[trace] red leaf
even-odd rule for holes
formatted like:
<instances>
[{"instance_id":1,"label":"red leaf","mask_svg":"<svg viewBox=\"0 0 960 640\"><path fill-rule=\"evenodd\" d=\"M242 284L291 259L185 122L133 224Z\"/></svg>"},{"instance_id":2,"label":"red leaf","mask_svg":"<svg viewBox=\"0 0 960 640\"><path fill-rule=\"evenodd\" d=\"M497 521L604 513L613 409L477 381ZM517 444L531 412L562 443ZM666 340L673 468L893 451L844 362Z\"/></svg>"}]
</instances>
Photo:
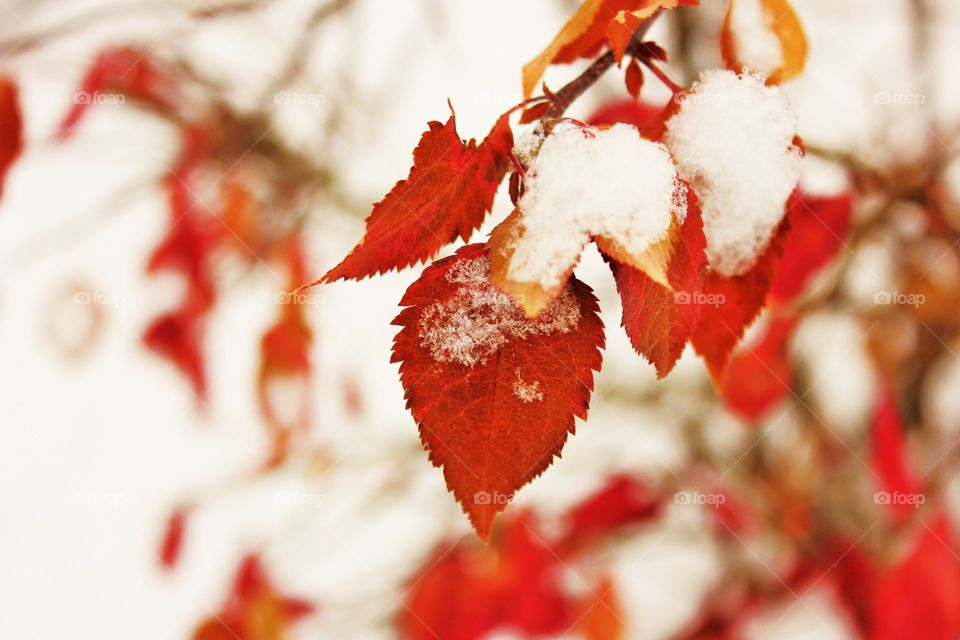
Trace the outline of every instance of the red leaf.
<instances>
[{"instance_id":1,"label":"red leaf","mask_svg":"<svg viewBox=\"0 0 960 640\"><path fill-rule=\"evenodd\" d=\"M797 320L789 315L773 318L756 344L735 354L728 367L723 392L724 401L728 409L746 421L757 421L765 415L790 393L792 382L792 370L787 359L787 345Z\"/></svg>"},{"instance_id":2,"label":"red leaf","mask_svg":"<svg viewBox=\"0 0 960 640\"><path fill-rule=\"evenodd\" d=\"M19 94L17 86L12 79L0 76L0 196L2 196L5 178L8 171L13 163L19 156L23 148L22 127L22 118L19 103Z\"/></svg>"},{"instance_id":3,"label":"red leaf","mask_svg":"<svg viewBox=\"0 0 960 640\"><path fill-rule=\"evenodd\" d=\"M479 548L469 542L441 550L427 561L426 570L414 579L400 620L401 636L413 640L478 640L498 629L509 629L520 632L526 637L540 637L565 631L575 622L574 605L562 590L563 564L558 555L544 540L529 518L520 518L509 523L502 531L503 536L492 545Z\"/></svg>"},{"instance_id":4,"label":"red leaf","mask_svg":"<svg viewBox=\"0 0 960 640\"><path fill-rule=\"evenodd\" d=\"M172 512L168 519L162 540L159 557L163 568L170 570L174 567L179 559L186 527L187 518L189 514L189 510L185 508L178 508Z\"/></svg>"},{"instance_id":5,"label":"red leaf","mask_svg":"<svg viewBox=\"0 0 960 640\"><path fill-rule=\"evenodd\" d=\"M625 84L628 92L634 100L638 99L643 86L644 76L639 63L636 59L632 59L628 65L625 74Z\"/></svg>"},{"instance_id":6,"label":"red leaf","mask_svg":"<svg viewBox=\"0 0 960 640\"><path fill-rule=\"evenodd\" d=\"M663 108L654 106L645 102L628 99L607 103L591 115L586 124L593 126L611 125L617 123L624 123L633 125L642 132L649 128L663 114Z\"/></svg>"},{"instance_id":7,"label":"red leaf","mask_svg":"<svg viewBox=\"0 0 960 640\"><path fill-rule=\"evenodd\" d=\"M930 526L922 525L909 553L883 576L877 586L874 603L871 640L901 640L905 638L922 638L926 640L954 640L960 633L960 574L956 555L953 549L952 535L946 516L941 516Z\"/></svg>"},{"instance_id":8,"label":"red leaf","mask_svg":"<svg viewBox=\"0 0 960 640\"><path fill-rule=\"evenodd\" d=\"M431 122L414 152L414 164L407 178L399 182L374 208L367 220L364 237L343 261L327 273L319 282L332 282L339 279L359 279L395 269L401 269L433 257L439 249L459 238L465 240L480 226L492 206L495 194L511 163L513 140L507 112L500 117L487 137L478 146L473 139L464 145L456 131L455 115L451 114L446 124Z\"/></svg>"},{"instance_id":9,"label":"red leaf","mask_svg":"<svg viewBox=\"0 0 960 640\"><path fill-rule=\"evenodd\" d=\"M721 387L730 355L743 336L746 329L757 317L764 305L782 255L784 242L789 233L790 219L789 214L781 224L767 248L750 271L740 276L726 278L710 271L705 275L702 288L700 316L690 340L698 354L702 356L716 384Z\"/></svg>"},{"instance_id":10,"label":"red leaf","mask_svg":"<svg viewBox=\"0 0 960 640\"><path fill-rule=\"evenodd\" d=\"M674 251L667 266L667 276L673 291L656 282L640 270L612 259L608 259L623 303L622 323L635 350L656 366L658 377L666 376L675 365L696 325L700 309L700 288L707 261L705 253L706 240L696 194L687 186L687 214L679 234Z\"/></svg>"},{"instance_id":11,"label":"red leaf","mask_svg":"<svg viewBox=\"0 0 960 640\"><path fill-rule=\"evenodd\" d=\"M791 218L791 232L785 243L783 257L770 293L771 302L775 304L786 304L802 293L816 274L835 257L842 246L851 222L853 201L850 194L827 198L812 196L795 191L788 204Z\"/></svg>"},{"instance_id":12,"label":"red leaf","mask_svg":"<svg viewBox=\"0 0 960 640\"><path fill-rule=\"evenodd\" d=\"M197 397L201 398L206 394L207 384L201 343L205 313L190 304L186 308L160 315L146 330L143 337L144 344L158 355L170 360L187 379Z\"/></svg>"},{"instance_id":13,"label":"red leaf","mask_svg":"<svg viewBox=\"0 0 960 640\"><path fill-rule=\"evenodd\" d=\"M286 636L285 630L300 618L313 612L315 607L300 598L291 598L281 595L270 582L263 568L258 555L250 553L242 559L235 576L232 590L220 611L201 623L193 636L193 640L280 640Z\"/></svg>"},{"instance_id":14,"label":"red leaf","mask_svg":"<svg viewBox=\"0 0 960 640\"><path fill-rule=\"evenodd\" d=\"M660 515L664 504L663 495L633 476L618 474L609 478L603 487L568 512L564 520L565 531L561 547L565 549L577 548L600 537L614 532L622 527L648 521Z\"/></svg>"},{"instance_id":15,"label":"red leaf","mask_svg":"<svg viewBox=\"0 0 960 640\"><path fill-rule=\"evenodd\" d=\"M406 307L393 322L402 327L395 340L392 361L401 363L400 374L409 407L419 427L422 440L435 466L442 466L447 484L482 538L488 538L495 515L504 509L514 492L540 474L552 463L574 426L574 416L585 418L593 385L593 371L599 370L604 339L596 301L589 288L573 277L561 296L536 318L527 320L520 306L489 284L489 262L481 244L462 247L456 255L431 264L405 294L400 305Z\"/></svg>"},{"instance_id":16,"label":"red leaf","mask_svg":"<svg viewBox=\"0 0 960 640\"><path fill-rule=\"evenodd\" d=\"M58 133L58 139L62 140L70 136L79 122L90 107L96 104L101 94L122 94L141 101L154 108L167 109L178 99L176 84L170 72L150 55L149 51L131 47L119 47L105 50L99 54L83 79L80 89L74 96L74 106L61 123Z\"/></svg>"},{"instance_id":17,"label":"red leaf","mask_svg":"<svg viewBox=\"0 0 960 640\"><path fill-rule=\"evenodd\" d=\"M878 395L873 421L871 463L878 480L877 502L889 505L891 513L896 521L903 522L910 518L919 506L922 488L920 478L914 468L904 430L893 391L886 382L882 382Z\"/></svg>"}]
</instances>

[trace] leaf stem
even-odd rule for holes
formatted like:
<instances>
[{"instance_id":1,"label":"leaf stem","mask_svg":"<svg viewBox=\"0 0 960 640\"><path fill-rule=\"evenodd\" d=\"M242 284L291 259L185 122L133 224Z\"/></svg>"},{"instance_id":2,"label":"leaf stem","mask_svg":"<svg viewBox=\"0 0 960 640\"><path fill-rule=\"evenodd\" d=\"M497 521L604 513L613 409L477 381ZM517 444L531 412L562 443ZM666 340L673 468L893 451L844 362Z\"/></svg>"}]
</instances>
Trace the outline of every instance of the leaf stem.
<instances>
[{"instance_id":1,"label":"leaf stem","mask_svg":"<svg viewBox=\"0 0 960 640\"><path fill-rule=\"evenodd\" d=\"M595 61L582 73L553 94L552 99L553 105L541 116L541 123L561 118L571 104L577 100L583 93L599 80L616 61L613 51L608 51ZM627 49L627 54L637 54L642 47L642 39L662 12L658 11L648 19L641 23L635 32Z\"/></svg>"}]
</instances>

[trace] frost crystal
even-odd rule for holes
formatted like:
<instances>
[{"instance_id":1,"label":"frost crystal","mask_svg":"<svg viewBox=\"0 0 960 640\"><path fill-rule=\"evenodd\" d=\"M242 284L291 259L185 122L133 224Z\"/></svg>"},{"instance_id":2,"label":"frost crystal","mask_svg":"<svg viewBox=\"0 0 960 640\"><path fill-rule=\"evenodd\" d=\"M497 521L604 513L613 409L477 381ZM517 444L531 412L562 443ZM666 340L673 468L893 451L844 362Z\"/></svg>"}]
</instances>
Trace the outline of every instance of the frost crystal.
<instances>
[{"instance_id":1,"label":"frost crystal","mask_svg":"<svg viewBox=\"0 0 960 640\"><path fill-rule=\"evenodd\" d=\"M676 172L670 153L661 145L642 138L635 127L621 123L602 131L565 122L558 125L544 142L526 176L524 194L517 205L522 212L523 237L516 244L507 275L513 281L536 283L547 290L559 284L592 236L603 236L614 240L632 255L640 256L652 245L665 236L670 226L677 203L675 198ZM675 212L681 220L686 210Z\"/></svg>"},{"instance_id":2,"label":"frost crystal","mask_svg":"<svg viewBox=\"0 0 960 640\"><path fill-rule=\"evenodd\" d=\"M800 177L801 152L793 143L797 127L797 118L783 92L778 87L766 87L762 76L713 69L704 73L684 100L678 113L668 121L665 140L677 160L680 176L690 184L699 197L711 268L726 276L740 275L749 270L768 243L784 214L785 203Z\"/></svg>"},{"instance_id":3,"label":"frost crystal","mask_svg":"<svg viewBox=\"0 0 960 640\"><path fill-rule=\"evenodd\" d=\"M528 383L524 382L520 374L520 369L516 370L517 379L513 387L515 395L524 403L530 403L542 400L544 396L540 388L540 381L535 381Z\"/></svg>"},{"instance_id":4,"label":"frost crystal","mask_svg":"<svg viewBox=\"0 0 960 640\"><path fill-rule=\"evenodd\" d=\"M489 282L489 261L484 257L462 261L453 266L446 275L447 281L461 285L448 300L433 304L424 311L419 332L421 345L430 351L433 358L440 362L455 362L468 366L485 363L488 357L503 347L510 339L569 332L578 325L580 317L579 302L569 287L534 319L528 319L512 298L496 290Z\"/></svg>"}]
</instances>

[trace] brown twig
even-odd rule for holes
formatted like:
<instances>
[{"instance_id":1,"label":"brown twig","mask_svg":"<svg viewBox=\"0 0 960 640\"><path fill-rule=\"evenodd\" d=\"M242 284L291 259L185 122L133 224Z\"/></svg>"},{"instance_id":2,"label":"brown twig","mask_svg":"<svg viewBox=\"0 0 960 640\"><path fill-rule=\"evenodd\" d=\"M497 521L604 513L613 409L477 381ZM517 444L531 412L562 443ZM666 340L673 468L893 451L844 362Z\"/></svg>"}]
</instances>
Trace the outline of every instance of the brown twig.
<instances>
[{"instance_id":1,"label":"brown twig","mask_svg":"<svg viewBox=\"0 0 960 640\"><path fill-rule=\"evenodd\" d=\"M615 56L612 51L608 51L594 62L583 72L552 95L552 106L541 116L541 123L561 118L571 104L602 77L616 62ZM632 38L626 53L630 55L637 55L645 52L645 45L642 41L647 32L662 12L658 12L639 25Z\"/></svg>"}]
</instances>

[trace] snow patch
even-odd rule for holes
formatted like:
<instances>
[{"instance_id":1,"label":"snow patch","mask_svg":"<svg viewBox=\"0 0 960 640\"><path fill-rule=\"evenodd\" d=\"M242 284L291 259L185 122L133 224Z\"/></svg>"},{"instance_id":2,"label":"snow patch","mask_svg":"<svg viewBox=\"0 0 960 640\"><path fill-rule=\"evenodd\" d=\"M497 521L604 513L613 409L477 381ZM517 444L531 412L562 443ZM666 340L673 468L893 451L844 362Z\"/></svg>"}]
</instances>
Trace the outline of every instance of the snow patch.
<instances>
[{"instance_id":1,"label":"snow patch","mask_svg":"<svg viewBox=\"0 0 960 640\"><path fill-rule=\"evenodd\" d=\"M566 333L577 327L580 319L580 303L569 287L534 319L528 319L513 299L495 289L489 282L490 267L487 257L479 257L456 263L446 275L447 281L461 285L453 296L446 301L433 304L424 311L420 326L420 343L439 362L455 362L469 367L486 362L488 357L497 352L511 339L523 339L536 335L549 335L557 332Z\"/></svg>"},{"instance_id":2,"label":"snow patch","mask_svg":"<svg viewBox=\"0 0 960 640\"><path fill-rule=\"evenodd\" d=\"M699 197L711 268L725 276L741 275L749 270L766 247L783 216L786 203L800 176L801 152L793 143L797 130L797 118L781 88L765 86L763 76L746 73L740 75L724 70L709 70L704 73L683 101L678 113L668 121L665 139L678 163L680 177L688 182Z\"/></svg>"},{"instance_id":3,"label":"snow patch","mask_svg":"<svg viewBox=\"0 0 960 640\"><path fill-rule=\"evenodd\" d=\"M564 122L557 125L542 145L525 178L525 191L518 204L522 214L523 237L516 244L507 275L511 280L538 284L545 289L557 286L592 236L602 235L615 240L632 255L641 255L668 232L674 213L682 220L686 212L684 203L674 196L679 183L670 153L664 146L642 138L635 127L621 123L604 130Z\"/></svg>"}]
</instances>

